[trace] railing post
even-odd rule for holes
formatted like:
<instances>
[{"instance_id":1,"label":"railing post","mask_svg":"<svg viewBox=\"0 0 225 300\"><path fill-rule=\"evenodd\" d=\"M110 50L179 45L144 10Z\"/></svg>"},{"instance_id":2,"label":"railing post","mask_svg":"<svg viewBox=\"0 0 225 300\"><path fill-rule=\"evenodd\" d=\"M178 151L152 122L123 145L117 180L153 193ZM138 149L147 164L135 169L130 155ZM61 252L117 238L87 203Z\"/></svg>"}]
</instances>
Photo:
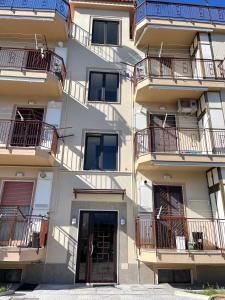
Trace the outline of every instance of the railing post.
<instances>
[{"instance_id":1,"label":"railing post","mask_svg":"<svg viewBox=\"0 0 225 300\"><path fill-rule=\"evenodd\" d=\"M137 217L136 220L136 245L139 252L139 256L141 252L141 248L140 235L140 217Z\"/></svg>"}]
</instances>

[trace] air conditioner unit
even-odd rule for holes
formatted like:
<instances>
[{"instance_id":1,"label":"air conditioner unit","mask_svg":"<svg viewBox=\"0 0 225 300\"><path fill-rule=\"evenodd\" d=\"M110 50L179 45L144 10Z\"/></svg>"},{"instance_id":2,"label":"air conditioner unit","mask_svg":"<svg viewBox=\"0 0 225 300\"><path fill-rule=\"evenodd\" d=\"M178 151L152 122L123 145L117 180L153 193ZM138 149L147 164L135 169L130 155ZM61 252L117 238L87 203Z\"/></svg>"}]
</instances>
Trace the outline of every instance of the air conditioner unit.
<instances>
[{"instance_id":1,"label":"air conditioner unit","mask_svg":"<svg viewBox=\"0 0 225 300\"><path fill-rule=\"evenodd\" d=\"M185 99L183 99L178 101L178 112L180 113L193 114L197 112L197 101L195 100Z\"/></svg>"}]
</instances>

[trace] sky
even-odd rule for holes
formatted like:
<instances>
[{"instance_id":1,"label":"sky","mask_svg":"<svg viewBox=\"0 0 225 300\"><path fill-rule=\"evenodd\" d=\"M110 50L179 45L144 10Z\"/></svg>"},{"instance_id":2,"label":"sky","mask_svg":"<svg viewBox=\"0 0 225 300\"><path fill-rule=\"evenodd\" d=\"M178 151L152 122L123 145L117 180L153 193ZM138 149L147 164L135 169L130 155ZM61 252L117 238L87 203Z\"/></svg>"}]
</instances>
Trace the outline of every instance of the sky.
<instances>
[{"instance_id":1,"label":"sky","mask_svg":"<svg viewBox=\"0 0 225 300\"><path fill-rule=\"evenodd\" d=\"M201 4L205 5L207 2L204 0L172 0L171 2L179 3L192 4ZM212 6L216 6L225 7L225 0L208 0L209 5ZM170 2L170 0L160 0L160 2ZM153 0L155 1L157 0Z\"/></svg>"}]
</instances>

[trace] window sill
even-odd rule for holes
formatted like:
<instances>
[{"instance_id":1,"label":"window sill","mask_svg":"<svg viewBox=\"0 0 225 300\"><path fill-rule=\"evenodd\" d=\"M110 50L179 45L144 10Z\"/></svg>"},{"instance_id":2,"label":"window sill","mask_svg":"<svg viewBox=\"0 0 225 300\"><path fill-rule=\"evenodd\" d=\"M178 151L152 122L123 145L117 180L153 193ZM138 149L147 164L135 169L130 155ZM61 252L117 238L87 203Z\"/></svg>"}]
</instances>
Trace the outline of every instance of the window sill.
<instances>
[{"instance_id":1,"label":"window sill","mask_svg":"<svg viewBox=\"0 0 225 300\"><path fill-rule=\"evenodd\" d=\"M100 104L121 104L121 101L115 101L117 102L113 101L107 101L103 100L105 101L93 100L87 100L88 105L89 104L93 103Z\"/></svg>"},{"instance_id":2,"label":"window sill","mask_svg":"<svg viewBox=\"0 0 225 300\"><path fill-rule=\"evenodd\" d=\"M120 44L100 44L91 42L90 46L91 45L92 46L107 47L117 47L119 48L124 47Z\"/></svg>"}]
</instances>

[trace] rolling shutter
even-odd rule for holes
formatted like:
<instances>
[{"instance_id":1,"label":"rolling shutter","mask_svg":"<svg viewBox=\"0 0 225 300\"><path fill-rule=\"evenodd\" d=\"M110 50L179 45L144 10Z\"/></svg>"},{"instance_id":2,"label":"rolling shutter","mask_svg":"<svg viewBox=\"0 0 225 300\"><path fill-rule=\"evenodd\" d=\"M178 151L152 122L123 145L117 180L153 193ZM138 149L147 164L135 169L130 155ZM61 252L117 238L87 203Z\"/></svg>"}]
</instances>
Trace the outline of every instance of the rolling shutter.
<instances>
[{"instance_id":1,"label":"rolling shutter","mask_svg":"<svg viewBox=\"0 0 225 300\"><path fill-rule=\"evenodd\" d=\"M3 205L7 206L11 205L20 206L27 206L31 204L33 189L34 183L32 182L24 182L10 181L6 181L4 184L1 200L0 204Z\"/></svg>"}]
</instances>

